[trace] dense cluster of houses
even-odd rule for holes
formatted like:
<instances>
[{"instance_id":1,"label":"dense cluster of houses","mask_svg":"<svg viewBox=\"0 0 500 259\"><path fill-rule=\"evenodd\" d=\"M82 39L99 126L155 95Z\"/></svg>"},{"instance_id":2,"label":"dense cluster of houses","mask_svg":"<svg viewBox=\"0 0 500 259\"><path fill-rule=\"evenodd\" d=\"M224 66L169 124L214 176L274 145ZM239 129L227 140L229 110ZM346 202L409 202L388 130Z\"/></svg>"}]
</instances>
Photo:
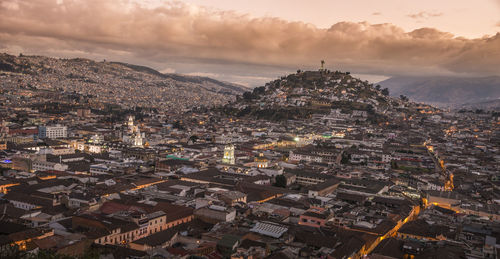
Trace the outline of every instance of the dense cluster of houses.
<instances>
[{"instance_id":1,"label":"dense cluster of houses","mask_svg":"<svg viewBox=\"0 0 500 259\"><path fill-rule=\"evenodd\" d=\"M26 107L1 106L0 111L3 119L0 126L0 256L46 253L75 256L94 253L115 258L196 258L438 258L495 258L500 252L500 119L489 114L445 112L423 105L400 102L400 106L381 110L390 120L380 123L362 119L372 116L364 112L333 109L328 113L302 120L290 120L285 123L224 116L211 111L186 113L181 116L147 111L138 120L127 116L118 124L103 120L107 115L94 114L87 109L54 115ZM40 137L39 128L57 125L66 134ZM351 92L340 79L339 91ZM284 99L297 105L306 99ZM21 123L13 113L29 118ZM307 90L296 88L302 96Z\"/></svg>"}]
</instances>

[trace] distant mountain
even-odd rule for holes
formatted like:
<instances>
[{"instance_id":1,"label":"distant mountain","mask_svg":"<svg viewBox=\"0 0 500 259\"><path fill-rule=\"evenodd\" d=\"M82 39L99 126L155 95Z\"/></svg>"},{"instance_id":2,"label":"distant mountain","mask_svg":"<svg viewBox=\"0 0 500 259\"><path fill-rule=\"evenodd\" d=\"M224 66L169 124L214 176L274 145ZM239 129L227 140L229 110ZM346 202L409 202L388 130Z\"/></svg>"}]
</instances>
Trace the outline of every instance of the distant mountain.
<instances>
[{"instance_id":1,"label":"distant mountain","mask_svg":"<svg viewBox=\"0 0 500 259\"><path fill-rule=\"evenodd\" d=\"M315 115L322 115L335 114L331 116L361 117L373 123L384 121L391 111L408 111L407 107L412 106L411 102L388 96L386 90L374 86L366 81L353 77L349 73L325 71L299 71L268 83L263 86L254 88L252 92L246 92L234 102L225 105L223 109L224 113L239 117L249 117L274 121L297 120L311 118Z\"/></svg>"},{"instance_id":2,"label":"distant mountain","mask_svg":"<svg viewBox=\"0 0 500 259\"><path fill-rule=\"evenodd\" d=\"M428 103L443 106L455 106L466 103L470 103L481 102L500 98L500 77L491 76L491 77L468 78L448 77L393 77L379 83L382 87L388 87L392 95L397 96L404 95L415 101Z\"/></svg>"},{"instance_id":3,"label":"distant mountain","mask_svg":"<svg viewBox=\"0 0 500 259\"><path fill-rule=\"evenodd\" d=\"M163 74L153 69L148 67L119 62L112 62L112 63L126 66L137 71L140 71L160 76L160 77L167 78L180 82L185 83L191 83L202 86L208 91L217 91L223 93L236 94L241 93L249 89L244 86L232 83L220 81L208 77L181 75L183 74L167 73ZM208 89L204 87L210 88Z\"/></svg>"},{"instance_id":4,"label":"distant mountain","mask_svg":"<svg viewBox=\"0 0 500 259\"><path fill-rule=\"evenodd\" d=\"M34 88L38 89L59 90L94 96L97 101L119 104L125 106L160 107L174 109L184 109L196 106L212 106L226 103L247 90L245 86L219 81L205 77L188 76L177 74L163 74L151 68L147 67L117 62L97 62L92 60L80 58L70 59L61 59L39 56L15 56L7 54L0 54L0 86L4 85Z\"/></svg>"},{"instance_id":5,"label":"distant mountain","mask_svg":"<svg viewBox=\"0 0 500 259\"><path fill-rule=\"evenodd\" d=\"M464 104L460 106L460 109L475 110L479 109L487 111L500 111L500 99L495 99L497 100L483 101L485 102L470 103Z\"/></svg>"}]
</instances>

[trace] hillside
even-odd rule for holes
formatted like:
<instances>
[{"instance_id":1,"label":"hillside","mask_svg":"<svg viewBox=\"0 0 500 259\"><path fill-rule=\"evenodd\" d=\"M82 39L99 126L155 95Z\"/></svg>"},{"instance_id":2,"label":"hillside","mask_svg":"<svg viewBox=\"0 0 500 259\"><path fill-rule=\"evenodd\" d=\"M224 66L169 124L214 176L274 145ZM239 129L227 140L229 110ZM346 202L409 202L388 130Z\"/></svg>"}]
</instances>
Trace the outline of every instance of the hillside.
<instances>
[{"instance_id":1,"label":"hillside","mask_svg":"<svg viewBox=\"0 0 500 259\"><path fill-rule=\"evenodd\" d=\"M397 96L402 95L408 96L412 100L420 102L424 102L444 106L455 106L466 103L473 103L486 101L500 98L500 77L463 78L449 77L394 77L378 83L381 85L390 89L391 95Z\"/></svg>"},{"instance_id":2,"label":"hillside","mask_svg":"<svg viewBox=\"0 0 500 259\"><path fill-rule=\"evenodd\" d=\"M235 95L243 93L246 89L245 87L204 77L187 76L175 74L163 74L151 68L123 63L115 62L98 62L82 58L70 59L59 59L40 56L16 56L5 54L0 54L0 84L4 88L13 87L37 89L58 90L77 93L86 96L94 96L96 100L104 102L117 104L129 107L137 106L146 107L158 107L168 109L184 109L196 106L210 106L223 104L233 99Z\"/></svg>"},{"instance_id":3,"label":"hillside","mask_svg":"<svg viewBox=\"0 0 500 259\"><path fill-rule=\"evenodd\" d=\"M385 120L387 113L398 109L405 110L413 104L409 102L387 96L388 92L367 82L353 77L348 73L325 71L298 71L298 73L289 75L273 81L244 94L235 101L225 106L223 111L227 114L239 117L251 117L276 121L311 118L316 115L335 117L359 117L358 120L366 120L374 123Z\"/></svg>"}]
</instances>

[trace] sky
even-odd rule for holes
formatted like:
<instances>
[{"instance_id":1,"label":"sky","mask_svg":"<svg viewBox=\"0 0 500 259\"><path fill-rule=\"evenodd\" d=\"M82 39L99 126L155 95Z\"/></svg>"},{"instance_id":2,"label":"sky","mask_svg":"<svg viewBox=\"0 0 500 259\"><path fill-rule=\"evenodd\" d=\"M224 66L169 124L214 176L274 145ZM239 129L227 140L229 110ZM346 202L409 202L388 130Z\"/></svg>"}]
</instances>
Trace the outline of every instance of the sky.
<instances>
[{"instance_id":1,"label":"sky","mask_svg":"<svg viewBox=\"0 0 500 259\"><path fill-rule=\"evenodd\" d=\"M500 0L348 0L304 0L188 0L184 1L146 0L0 0L0 51L12 54L39 55L70 58L83 57L99 60L111 60L149 66L162 72L204 76L254 87L298 69L318 69L321 60L325 60L327 69L347 71L373 82L393 76L411 75L416 76L500 76Z\"/></svg>"}]
</instances>

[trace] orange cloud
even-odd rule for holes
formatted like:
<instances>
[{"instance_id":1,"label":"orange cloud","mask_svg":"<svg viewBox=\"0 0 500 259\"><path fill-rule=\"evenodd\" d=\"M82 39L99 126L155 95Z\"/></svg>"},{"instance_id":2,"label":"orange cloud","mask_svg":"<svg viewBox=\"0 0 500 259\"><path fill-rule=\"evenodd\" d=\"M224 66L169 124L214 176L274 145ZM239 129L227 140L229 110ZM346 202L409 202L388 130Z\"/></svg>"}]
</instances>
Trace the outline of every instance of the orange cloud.
<instances>
[{"instance_id":1,"label":"orange cloud","mask_svg":"<svg viewBox=\"0 0 500 259\"><path fill-rule=\"evenodd\" d=\"M126 0L103 1L99 0L63 0L29 0L0 4L0 50L50 54L64 56L69 55L116 58L126 61L142 63L146 60L158 66L165 62L173 62L197 64L216 64L220 71L225 64L239 65L251 68L266 66L291 69L317 66L319 60L326 60L328 67L362 73L393 75L398 74L434 73L451 74L462 73L482 75L487 74L500 75L500 35L476 39L456 38L451 34L431 28L424 28L408 32L392 24L377 24L342 22L333 25L326 30L301 22L290 22L273 17L255 18L233 12L215 11L200 7L176 2L167 2L159 7L152 8ZM206 71L212 73L221 73L218 71Z\"/></svg>"}]
</instances>

